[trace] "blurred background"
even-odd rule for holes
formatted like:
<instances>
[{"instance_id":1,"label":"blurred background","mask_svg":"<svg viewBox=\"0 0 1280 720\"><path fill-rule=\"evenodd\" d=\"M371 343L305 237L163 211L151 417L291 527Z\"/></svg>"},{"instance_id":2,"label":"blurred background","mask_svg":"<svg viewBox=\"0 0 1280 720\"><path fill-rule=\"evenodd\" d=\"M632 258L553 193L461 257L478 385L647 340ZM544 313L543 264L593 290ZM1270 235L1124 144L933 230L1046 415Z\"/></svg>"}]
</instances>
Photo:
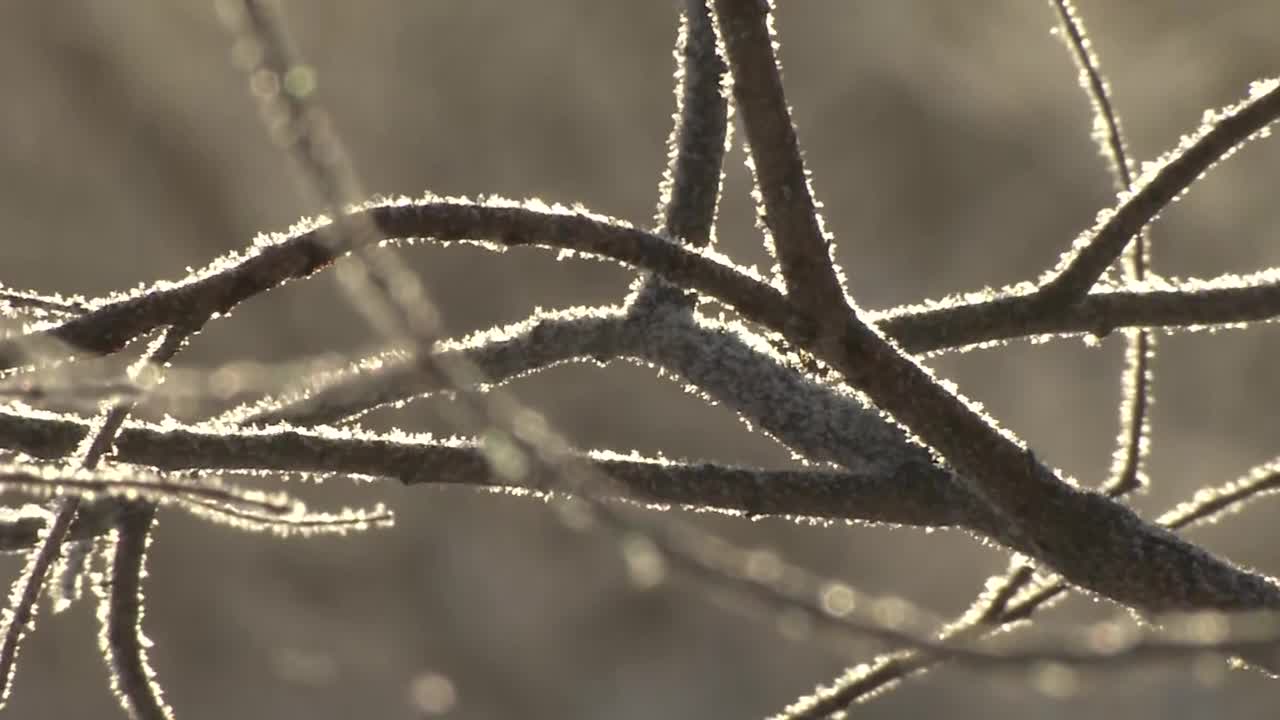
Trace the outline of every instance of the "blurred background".
<instances>
[{"instance_id":1,"label":"blurred background","mask_svg":"<svg viewBox=\"0 0 1280 720\"><path fill-rule=\"evenodd\" d=\"M146 621L153 663L181 719L378 717L761 718L878 650L784 637L773 617L726 612L700 584L677 579L645 590L632 584L614 535L572 531L548 504L463 490L331 482L325 488L292 488L315 503L388 501L399 514L396 529L340 539L270 541L164 511L153 538ZM1037 277L1115 195L1090 133L1091 113L1045 2L781 2L777 20L789 103L855 298L872 309ZM269 140L212 2L0 3L0 227L0 284L91 296L171 279L318 210L300 197L289 162ZM351 3L318 0L283 3L298 49L318 71L318 101L330 111L368 191L385 194L494 194L575 203L647 226L653 217L670 124L678 3L604 3L582 0ZM1079 0L1137 159L1153 159L1198 125L1203 110L1237 102L1253 80L1278 74L1278 4ZM1160 338L1150 491L1134 502L1149 517L1276 455L1280 339L1273 325ZM857 716L1077 717L1100 711L1135 718L1269 717L1276 687L1256 674L1174 665L1110 675L1094 672L1048 688L1031 674L942 669L856 709ZM1089 485L1104 479L1114 442L1122 344L1117 336L1092 349L1075 340L942 356L932 365L1029 442L1040 456ZM788 453L643 367L561 367L511 386L579 446L786 468ZM695 518L744 545L774 548L792 560L870 592L903 595L941 614L959 613L1008 556L962 534ZM524 318L532 308L618 302L632 274L602 262L556 262L549 252L417 247L400 251L432 291L453 335ZM1204 277L1280 265L1274 190L1280 146L1263 139L1216 169L1154 225L1154 269L1167 275ZM232 361L278 362L371 351L377 342L327 273L256 298L206 329L179 360L183 368L215 368ZM55 618L46 613L25 646L8 712L11 717L122 718L108 689L89 602ZM1196 542L1271 574L1280 570L1268 499L1223 523L1193 532ZM754 228L741 147L730 153L718 245L741 263L768 266ZM431 402L369 417L368 425L454 433ZM1116 607L1077 599L1044 616L1052 625L1112 616ZM0 564L13 577L19 559Z\"/></svg>"}]
</instances>

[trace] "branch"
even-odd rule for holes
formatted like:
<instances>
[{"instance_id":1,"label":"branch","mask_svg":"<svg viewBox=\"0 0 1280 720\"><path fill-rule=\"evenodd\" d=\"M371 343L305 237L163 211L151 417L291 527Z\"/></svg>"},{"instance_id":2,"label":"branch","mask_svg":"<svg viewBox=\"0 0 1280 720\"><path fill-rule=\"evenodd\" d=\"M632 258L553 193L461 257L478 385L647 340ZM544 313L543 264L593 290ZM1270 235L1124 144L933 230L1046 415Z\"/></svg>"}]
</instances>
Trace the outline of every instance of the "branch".
<instances>
[{"instance_id":1,"label":"branch","mask_svg":"<svg viewBox=\"0 0 1280 720\"><path fill-rule=\"evenodd\" d=\"M429 347L439 330L439 316L416 275L410 272L396 256L377 257L366 251L381 240L377 227L362 215L343 213L343 207L367 197L330 117L313 100L314 70L305 65L292 46L278 7L262 0L244 0L224 3L223 19L240 41L259 50L246 68L254 96L259 100L262 117L274 141L281 145L298 170L305 187L321 202L322 209L336 220L323 238L332 255L353 252L350 272L339 274L337 283L354 308L364 316L373 329L392 339L407 339L424 348Z\"/></svg>"},{"instance_id":2,"label":"branch","mask_svg":"<svg viewBox=\"0 0 1280 720\"><path fill-rule=\"evenodd\" d=\"M155 680L155 673L148 661L146 649L149 643L141 628L143 613L142 584L146 551L150 541L150 531L155 515L155 506L149 503L136 503L132 512L127 512L120 520L111 543L111 558L108 569L109 584L107 588L96 587L101 595L102 608L98 614L100 622L100 643L107 655L113 691L131 718L138 720L172 720L173 710L164 702L162 689Z\"/></svg>"},{"instance_id":3,"label":"branch","mask_svg":"<svg viewBox=\"0 0 1280 720\"><path fill-rule=\"evenodd\" d=\"M923 369L854 316L849 318L838 346L811 348L876 403L937 451L986 500L1016 524L1012 530L1023 541L1013 546L1050 566L1074 583L1129 606L1152 612L1200 609L1241 610L1280 606L1280 590L1270 579L1243 571L1145 522L1130 510L1098 494L1078 489L1044 466L1008 432L1000 429L974 405L954 395Z\"/></svg>"},{"instance_id":4,"label":"branch","mask_svg":"<svg viewBox=\"0 0 1280 720\"><path fill-rule=\"evenodd\" d=\"M1242 655L1266 667L1280 666L1280 615L1274 612L1239 613L1229 617L1217 612L1185 614L1157 619L1166 626L1152 631L1106 621L1084 629L1073 628L1046 643L1002 647L980 641L982 632L944 632L938 640L925 636L919 629L930 622L928 613L899 598L874 598L838 582L821 583L800 569L783 565L771 569L769 559L752 563L754 553L728 546L695 530L688 534L664 534L664 544L675 551L674 558L688 570L714 577L718 584L743 585L744 595L777 611L798 612L820 626L824 638L842 637L862 641L870 637L907 646L926 662L958 661L972 667L1025 669L1029 663L1052 663L1097 670L1218 653ZM1206 639L1202 621L1208 616L1222 632ZM992 595L1003 595L1004 588L995 588Z\"/></svg>"},{"instance_id":5,"label":"branch","mask_svg":"<svg viewBox=\"0 0 1280 720\"><path fill-rule=\"evenodd\" d=\"M832 251L814 201L785 97L775 53L776 43L769 14L771 3L754 0L716 0L717 19L732 71L734 97L741 112L756 188L758 210L779 262L789 299L814 319L836 318L847 305L838 271L832 260Z\"/></svg>"},{"instance_id":6,"label":"branch","mask_svg":"<svg viewBox=\"0 0 1280 720\"><path fill-rule=\"evenodd\" d=\"M621 309L579 307L563 311L538 313L521 322L499 328L488 329L458 340L445 340L437 345L437 362L447 364L462 360L474 367L484 384L475 388L481 390L576 359L590 358L600 362L624 355L636 345ZM216 422L263 426L281 423L305 427L350 421L381 406L398 403L453 389L439 374L423 372L412 352L390 350L352 362L345 370L324 372L304 379L296 389L235 408L221 415Z\"/></svg>"},{"instance_id":7,"label":"branch","mask_svg":"<svg viewBox=\"0 0 1280 720\"><path fill-rule=\"evenodd\" d=\"M897 475L799 471L762 471L707 464L683 464L657 460L629 459L606 453L585 458L628 490L626 496L614 499L740 512L756 516L778 515L945 527L971 522L963 513L973 504L956 485L923 468L905 468ZM203 469L333 473L394 479L406 484L448 484L541 491L554 485L537 472L495 483L490 460L479 446L432 441L429 437L406 436L399 440L357 431L282 429L227 431L225 427L204 429L131 423L117 439L117 460L167 470ZM0 437L8 448L39 457L60 457L87 431L88 425L78 418L42 413L34 417L0 411ZM23 539L14 531L5 539L19 544Z\"/></svg>"},{"instance_id":8,"label":"branch","mask_svg":"<svg viewBox=\"0 0 1280 720\"><path fill-rule=\"evenodd\" d=\"M243 507L244 509L272 515L284 515L294 511L295 505L284 493L267 493L255 490L247 490L224 484L215 478L207 477L200 482L173 481L156 473L134 468L100 468L93 471L67 469L62 466L25 463L0 463L0 489L20 491L37 497L72 497L89 502L105 498L133 501L144 500L150 504L183 506L185 502L200 502Z\"/></svg>"},{"instance_id":9,"label":"branch","mask_svg":"<svg viewBox=\"0 0 1280 720\"><path fill-rule=\"evenodd\" d=\"M1150 363L1154 345L1150 332L1144 329L1127 334L1126 357L1120 410L1121 431L1109 478L1102 489L1110 497L1118 497L1144 486L1143 462L1149 450ZM1079 69L1081 87L1086 91L1094 110L1094 138L1111 166L1118 190L1125 191L1133 184L1131 164L1110 94L1081 22L1070 0L1051 0L1069 49ZM790 720L825 717L888 687L890 683L931 667L932 659L909 650L880 657L874 664L851 668L829 686L787 708ZM964 615L947 629L946 636L980 633L998 621L1015 595L1033 581L1033 566L1017 554L1003 577L989 579L985 590ZM1145 228L1126 249L1123 266L1126 282L1140 282L1145 280L1148 246Z\"/></svg>"},{"instance_id":10,"label":"branch","mask_svg":"<svg viewBox=\"0 0 1280 720\"><path fill-rule=\"evenodd\" d=\"M539 314L521 323L442 345L442 362L456 354L482 372L487 382L496 385L569 359L586 358L602 363L621 357L663 369L662 377L697 389L708 401L734 410L743 421L769 435L808 461L837 464L852 472L874 478L923 477L941 486L955 485L953 477L862 398L848 390L815 382L770 350L766 341L739 324L713 321L639 292L634 295L627 311L593 309ZM322 379L325 384L296 402L269 400L254 408L240 408L218 419L216 423L259 424L282 421L301 425L345 420L384 403L400 403L445 389L434 377L418 374L414 358L383 355L355 362L350 374ZM956 486L956 509L970 519L970 528L996 537L999 523L985 506Z\"/></svg>"},{"instance_id":11,"label":"branch","mask_svg":"<svg viewBox=\"0 0 1280 720\"><path fill-rule=\"evenodd\" d=\"M792 361L773 352L765 340L740 323L724 323L693 314L640 293L633 295L625 310L589 308L538 314L522 322L439 345L440 362L461 359L475 366L486 378L482 390L566 361L585 358L601 364L621 357L662 369L666 378L698 389L709 401L732 409L754 428L760 428L808 461L836 463L856 472L893 475L908 467L934 467L929 455L860 397L846 389L818 383L797 372ZM405 354L384 353L354 362L346 373L329 373L304 383L305 390L230 411L215 422L264 425L281 422L297 425L343 422L386 403L400 403L448 389L436 377L419 373L414 357ZM949 481L949 474L937 468L940 483Z\"/></svg>"},{"instance_id":12,"label":"branch","mask_svg":"<svg viewBox=\"0 0 1280 720\"><path fill-rule=\"evenodd\" d=\"M1120 412L1121 432L1110 475L1102 490L1110 497L1117 498L1144 485L1142 465L1148 450L1150 389L1151 378L1149 366L1154 340L1146 329L1127 334L1126 357ZM1129 157L1110 95L1080 20L1070 0L1051 0L1069 49L1080 71L1080 83L1094 108L1094 138L1112 168L1118 190L1126 190L1133 184ZM881 657L875 664L851 669L829 686L789 708L792 718L824 717L888 687L889 683L931 667L933 660L918 653L907 651ZM995 624L1008 609L1010 601L1034 579L1033 567L1023 556L1015 555L1005 576L988 579L987 586L962 617L946 629L944 637L980 634ZM1145 279L1147 241L1145 229L1126 250L1123 266L1126 282L1140 282Z\"/></svg>"},{"instance_id":13,"label":"branch","mask_svg":"<svg viewBox=\"0 0 1280 720\"><path fill-rule=\"evenodd\" d=\"M713 506L756 514L809 515L943 526L972 523L962 510L969 501L954 485L911 476L892 478L816 473L763 473L711 466L672 465L665 468L657 464L597 458L598 469L615 477L640 501ZM395 478L410 484L422 482L487 485L490 475L484 455L472 447L427 444L423 441L391 441L363 435L343 440L321 431L242 432L226 436L186 429L163 431L155 427L131 425L122 432L117 448L120 460L170 469L211 467L347 473ZM62 418L27 418L0 413L0 437L24 440L18 449L30 454L58 456L66 451L86 429L84 422ZM1200 551L1192 549L1192 561L1216 565ZM524 486L538 487L538 476L528 478Z\"/></svg>"},{"instance_id":14,"label":"branch","mask_svg":"<svg viewBox=\"0 0 1280 720\"><path fill-rule=\"evenodd\" d=\"M879 656L873 661L849 669L827 687L821 687L812 695L799 699L778 716L776 720L795 720L824 718L856 702L869 699L894 683L939 664L946 659L907 649ZM940 637L944 640L955 636L970 637L1012 628L1066 595L1070 588L1061 578L1043 581L1039 587L1016 598L1011 595L1032 580L1032 569L1020 558L1015 557L1011 573L988 581L988 590L961 620L949 627ZM1204 488L1196 492L1195 499L1181 503L1158 518L1157 523L1170 530L1183 530L1211 521L1225 513L1241 511L1250 502L1280 491L1280 457L1251 470L1244 476L1215 488Z\"/></svg>"},{"instance_id":15,"label":"branch","mask_svg":"<svg viewBox=\"0 0 1280 720\"><path fill-rule=\"evenodd\" d=\"M1125 604L1154 610L1251 608L1280 601L1272 583L1233 568L1142 523L1135 515L1101 497L1066 486L1053 473L1030 462L1024 450L937 384L924 370L900 355L855 317L850 318L838 345L808 348L845 374L852 384L946 456L963 476L981 484L983 496L1021 517L1023 539L1009 544L1051 564L1082 585ZM748 318L784 334L801 347L812 344L811 325L774 289L732 268L648 234L586 215L508 207L438 203L378 206L366 211L390 237L431 236L443 241L482 237L508 245L548 245L604 256L649 269L725 301ZM220 273L108 306L47 332L78 344L102 345L104 336L123 337L146 326L146 322L198 303L200 307L228 307L262 287L272 287L277 279L260 271L285 268L296 274L316 269L324 260L306 251L315 234L308 229ZM280 262L300 257L316 260L316 267ZM1186 588L1181 574L1192 573L1203 582ZM1139 573L1118 570L1137 566L1147 571ZM1099 521L1105 533L1089 530ZM123 332L114 329L111 320L126 328Z\"/></svg>"},{"instance_id":16,"label":"branch","mask_svg":"<svg viewBox=\"0 0 1280 720\"><path fill-rule=\"evenodd\" d=\"M1150 366L1155 352L1154 338L1144 328L1127 335L1120 410L1120 434L1105 490L1121 494L1144 487L1146 481L1144 465L1149 452L1150 420L1148 411L1152 401L1152 374ZM1071 0L1051 0L1067 45L1080 71L1080 84L1089 98L1094 112L1094 138L1110 167L1116 189L1123 192L1131 190L1135 183L1131 160L1108 84L1103 78L1098 60L1080 17ZM1121 263L1126 284L1145 282L1149 261L1149 228L1143 228L1126 247Z\"/></svg>"},{"instance_id":17,"label":"branch","mask_svg":"<svg viewBox=\"0 0 1280 720\"><path fill-rule=\"evenodd\" d=\"M52 519L37 540L22 574L16 581L10 594L10 603L0 647L0 706L8 700L22 639L33 625L36 606L49 571L57 558L80 507L80 500L74 496L61 498L54 505ZM85 471L93 471L111 448L133 406L130 401L113 406L104 412L100 422L86 428L75 438L76 442L58 454L59 458L74 457ZM171 325L143 360L131 368L131 376L137 375L149 364L164 366L175 356L208 316L195 314L186 316L181 323ZM146 699L126 696L132 703L143 703Z\"/></svg>"},{"instance_id":18,"label":"branch","mask_svg":"<svg viewBox=\"0 0 1280 720\"><path fill-rule=\"evenodd\" d=\"M706 251L688 251L667 240L597 215L491 199L485 205L458 201L400 201L361 208L389 239L431 238L441 242L483 239L481 247L536 245L605 257L660 274L673 282L726 302L751 320L773 329L786 328L806 337L812 324L764 281ZM963 304L937 303L877 316L878 326L910 352L965 346L988 341L1040 334L1091 332L1104 335L1116 327L1224 324L1270 319L1280 315L1280 278L1275 270L1242 278L1230 276L1161 289L1092 293L1072 307L1044 314L1030 294L978 299ZM91 312L45 330L0 342L0 371L26 364L26 344L65 343L80 352L110 355L137 337L196 312L225 315L243 301L295 279L304 278L328 266L335 260L319 237L324 221L296 225L291 236L260 238L246 253L218 260L178 282L163 282L119 300L95 303Z\"/></svg>"},{"instance_id":19,"label":"branch","mask_svg":"<svg viewBox=\"0 0 1280 720\"><path fill-rule=\"evenodd\" d=\"M1280 116L1280 80L1254 81L1247 98L1218 112L1206 112L1206 121L1192 136L1184 137L1179 146L1151 164L1132 184L1132 190L1121 193L1121 203L1111 212L1100 213L1098 224L1075 241L1075 250L1063 257L1051 278L1042 283L1041 298L1049 305L1067 305L1083 297L1111 264L1118 258L1128 242L1203 174L1245 142L1257 136Z\"/></svg>"},{"instance_id":20,"label":"branch","mask_svg":"<svg viewBox=\"0 0 1280 720\"><path fill-rule=\"evenodd\" d=\"M82 297L64 298L59 295L10 288L0 284L0 317L20 317L24 312L37 315L48 314L59 316L82 314L88 310Z\"/></svg>"},{"instance_id":21,"label":"branch","mask_svg":"<svg viewBox=\"0 0 1280 720\"><path fill-rule=\"evenodd\" d=\"M1000 298L991 293L972 293L964 300L954 298L868 314L871 321L908 352L918 353L977 345L1022 337L1088 333L1101 337L1118 328L1184 328L1194 330L1213 325L1228 325L1271 320L1280 316L1280 273L1273 269L1246 276L1226 275L1215 278L1133 285L1131 290L1098 289L1071 305L1056 310L1037 307L1036 295L1021 287Z\"/></svg>"},{"instance_id":22,"label":"branch","mask_svg":"<svg viewBox=\"0 0 1280 720\"><path fill-rule=\"evenodd\" d=\"M659 190L659 223L663 233L691 247L709 247L713 242L716 211L722 179L722 166L729 139L728 100L721 85L728 68L719 52L713 22L705 0L686 0L675 52L679 63L675 83L676 110L673 127L667 143L669 163Z\"/></svg>"}]
</instances>

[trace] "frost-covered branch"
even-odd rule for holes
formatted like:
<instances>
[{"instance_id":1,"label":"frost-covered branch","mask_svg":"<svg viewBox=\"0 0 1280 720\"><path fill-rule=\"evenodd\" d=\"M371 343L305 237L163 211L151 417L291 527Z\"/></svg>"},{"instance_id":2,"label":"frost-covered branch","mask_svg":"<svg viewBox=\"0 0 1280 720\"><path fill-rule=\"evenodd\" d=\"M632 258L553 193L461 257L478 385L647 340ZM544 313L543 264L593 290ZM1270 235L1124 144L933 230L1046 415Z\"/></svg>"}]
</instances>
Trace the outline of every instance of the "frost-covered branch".
<instances>
[{"instance_id":1,"label":"frost-covered branch","mask_svg":"<svg viewBox=\"0 0 1280 720\"><path fill-rule=\"evenodd\" d=\"M81 505L79 497L71 495L56 499L50 510L51 518L36 539L21 576L16 580L9 596L11 604L5 618L3 641L0 645L0 703L7 701L11 688L18 653L24 636L33 626L36 606L49 573L60 554ZM85 427L72 444L57 455L61 458L72 458L86 471L94 471L110 451L135 403L127 401L106 408L98 421ZM141 361L132 367L130 374L133 379L149 366L163 367L183 348L190 337L209 316L196 314L187 316L181 323L170 326ZM153 699L150 694L152 687L137 688L139 696L121 695L122 702L140 707L151 704ZM105 613L100 617L103 623L115 627L119 619L115 614ZM134 633L136 629L136 622L117 632Z\"/></svg>"},{"instance_id":2,"label":"frost-covered branch","mask_svg":"<svg viewBox=\"0 0 1280 720\"><path fill-rule=\"evenodd\" d=\"M708 252L686 250L668 240L589 213L492 201L485 204L457 201L402 201L362 209L388 238L483 241L489 249L521 245L534 245L609 258L663 275L667 280L728 303L750 320L771 328L812 332L811 323L768 283ZM916 352L966 346L1001 339L1059 333L1107 333L1116 328L1230 324L1270 319L1280 315L1280 279L1273 270L1244 277L1230 276L1169 286L1156 285L1138 290L1095 291L1070 308L1047 312L1026 292L995 298L979 293L954 301L894 310L886 315L868 314L868 318L906 350ZM0 343L0 370L29 363L24 345L66 343L75 351L93 354L114 353L139 336L198 311L225 314L244 301L293 279L306 277L328 266L334 260L319 238L319 223L302 223L288 235L262 238L244 253L220 259L180 281L161 283L136 293L93 302L85 315Z\"/></svg>"},{"instance_id":3,"label":"frost-covered branch","mask_svg":"<svg viewBox=\"0 0 1280 720\"><path fill-rule=\"evenodd\" d=\"M766 245L775 253L789 298L808 315L824 324L827 318L840 318L846 308L845 295L809 182L785 97L778 65L770 4L753 0L715 0L719 30L726 47L733 79L733 93L742 118L754 178L759 224L766 233Z\"/></svg>"},{"instance_id":4,"label":"frost-covered branch","mask_svg":"<svg viewBox=\"0 0 1280 720\"><path fill-rule=\"evenodd\" d=\"M119 520L110 544L107 587L94 586L100 597L100 643L106 654L114 693L131 717L141 720L173 720L173 711L163 699L163 691L155 678L156 674L149 661L147 650L149 643L142 630L143 602L142 582L147 548L151 541L150 531L156 512L155 506L148 503L125 515Z\"/></svg>"},{"instance_id":5,"label":"frost-covered branch","mask_svg":"<svg viewBox=\"0 0 1280 720\"><path fill-rule=\"evenodd\" d=\"M944 454L967 479L984 478L1002 505L1028 513L1021 523L1024 540L1009 544L1052 563L1070 577L1088 581L1090 588L1126 604L1163 609L1253 605L1280 601L1272 585L1234 569L1176 540L1168 541L1124 509L1099 496L1075 490L1041 470L1031 473L1027 453L962 405L915 364L892 351L856 318L851 318L839 346L810 347L879 405ZM491 205L435 202L379 206L367 210L389 237L431 236L444 241L484 237L507 245L528 244L550 245L610 257L650 269L725 300L749 318L786 335L802 348L812 341L803 331L808 324L775 289L704 255L689 252L662 238L580 214ZM96 345L114 333L85 334L107 316L128 329L113 334L116 341L146 327L138 318L174 312L190 303L224 308L279 279L253 270L289 268L296 274L307 268L280 262L315 240L309 227L222 272L108 306L48 332ZM1145 573L1121 572L1133 553L1147 558ZM1204 581L1197 587L1186 587L1179 574L1192 570ZM1100 534L1089 526L1100 521L1113 532Z\"/></svg>"},{"instance_id":6,"label":"frost-covered branch","mask_svg":"<svg viewBox=\"0 0 1280 720\"><path fill-rule=\"evenodd\" d=\"M1120 328L1147 328L1196 330L1216 326L1242 326L1248 323L1273 320L1280 316L1280 271L1270 269L1245 276L1228 275L1207 279L1174 280L1131 285L1131 289L1100 288L1068 307L1047 310L1037 307L1036 296L1020 288L1002 295L993 292L975 293L945 301L900 307L868 315L878 328L909 352L930 352L1015 339L1077 334L1105 336Z\"/></svg>"},{"instance_id":7,"label":"frost-covered branch","mask_svg":"<svg viewBox=\"0 0 1280 720\"><path fill-rule=\"evenodd\" d=\"M251 470L337 474L393 479L408 485L433 484L542 490L555 487L538 472L532 472L515 485L510 478L496 479L483 448L470 444L438 441L426 436L382 435L365 432L291 429L238 430L230 427L159 426L132 422L122 430L115 451L119 461L168 470ZM689 464L603 454L591 457L591 463L627 490L626 500L742 512L753 516L780 515L945 527L974 520L965 514L975 506L956 486L924 468L905 468L897 475L810 471L763 471L705 463ZM0 434L9 448L40 457L58 457L77 442L89 426L82 419L45 413L24 416L0 411ZM21 546L25 538L14 532L5 534L6 550Z\"/></svg>"},{"instance_id":8,"label":"frost-covered branch","mask_svg":"<svg viewBox=\"0 0 1280 720\"><path fill-rule=\"evenodd\" d=\"M1100 213L1096 225L1077 239L1071 251L1065 255L1052 276L1043 283L1041 296L1047 304L1069 304L1083 297L1111 264L1120 257L1127 243L1206 172L1249 140L1258 136L1280 116L1280 80L1270 79L1252 83L1248 96L1238 103L1218 111L1206 111L1204 124L1192 134L1184 137L1179 146L1143 168L1143 172L1131 183L1132 189L1121 193L1119 204L1113 210Z\"/></svg>"},{"instance_id":9,"label":"frost-covered branch","mask_svg":"<svg viewBox=\"0 0 1280 720\"><path fill-rule=\"evenodd\" d=\"M869 662L850 668L826 687L819 687L813 694L800 698L782 713L776 716L776 720L800 720L804 718L824 718L854 703L868 699L912 675L944 662L947 658L905 648L898 651L882 655ZM1063 598L1071 587L1059 578L1048 578L1022 594L1006 595L1005 591L1026 586L1033 577L1029 566L1020 558L1014 558L1016 569L1004 576L988 580L988 590L966 617L946 629L941 637L945 639L961 635L968 637L1014 628L1037 612ZM1245 476L1214 488L1197 490L1196 496L1161 515L1157 522L1170 530L1184 530L1220 517L1223 513L1238 512L1253 501L1280 491L1280 457L1249 471Z\"/></svg>"}]
</instances>

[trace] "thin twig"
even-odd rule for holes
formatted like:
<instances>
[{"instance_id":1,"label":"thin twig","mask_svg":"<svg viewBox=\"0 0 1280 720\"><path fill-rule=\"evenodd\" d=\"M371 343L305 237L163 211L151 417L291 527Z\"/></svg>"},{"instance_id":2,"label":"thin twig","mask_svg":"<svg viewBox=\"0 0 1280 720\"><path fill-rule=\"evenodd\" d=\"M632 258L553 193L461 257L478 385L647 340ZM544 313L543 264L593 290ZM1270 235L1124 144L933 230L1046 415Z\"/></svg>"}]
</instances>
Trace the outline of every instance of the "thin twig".
<instances>
[{"instance_id":1,"label":"thin twig","mask_svg":"<svg viewBox=\"0 0 1280 720\"><path fill-rule=\"evenodd\" d=\"M33 624L37 602L50 569L57 558L81 504L77 497L64 497L54 503L53 519L41 535L37 546L29 555L28 563L10 595L12 605L5 625L3 642L0 646L0 702L7 701L11 689L17 656L23 636ZM93 471L115 441L133 404L126 401L107 410L98 426L80 435L86 442L80 455L80 465L86 470ZM189 316L187 324L171 326L165 333L162 340L142 362L162 366L179 352L187 340L203 323ZM130 698L130 702L146 704L147 698ZM68 449L58 455L64 457L70 454Z\"/></svg>"},{"instance_id":2,"label":"thin twig","mask_svg":"<svg viewBox=\"0 0 1280 720\"><path fill-rule=\"evenodd\" d=\"M1126 363L1123 372L1120 424L1121 428L1110 475L1103 489L1123 494L1144 486L1144 462L1149 453L1150 421L1148 410L1152 401L1152 362L1155 349L1153 336L1144 328L1126 334ZM1109 87L1102 75L1099 62L1078 12L1070 0L1049 0L1056 13L1068 47L1080 71L1081 86L1089 98L1094 110L1095 139L1108 161L1116 188L1121 191L1130 190L1135 182L1132 162ZM1149 250L1149 227L1139 232L1126 247L1121 263L1125 285L1146 281Z\"/></svg>"},{"instance_id":3,"label":"thin twig","mask_svg":"<svg viewBox=\"0 0 1280 720\"><path fill-rule=\"evenodd\" d=\"M686 0L675 52L679 64L676 74L674 123L668 142L669 165L659 189L659 223L663 233L690 247L704 247L712 245L716 213L723 173L722 166L729 138L729 105L722 83L728 67L720 53L711 15L705 0Z\"/></svg>"},{"instance_id":4,"label":"thin twig","mask_svg":"<svg viewBox=\"0 0 1280 720\"><path fill-rule=\"evenodd\" d=\"M1073 251L1064 256L1050 279L1042 283L1039 296L1047 306L1061 306L1077 301L1084 296L1112 263L1119 258L1127 243L1210 168L1245 142L1256 136L1280 116L1280 80L1255 81L1248 97L1235 105L1208 115L1213 121L1207 123L1130 184L1133 189L1112 212L1100 216L1100 222L1077 240Z\"/></svg>"},{"instance_id":5,"label":"thin twig","mask_svg":"<svg viewBox=\"0 0 1280 720\"><path fill-rule=\"evenodd\" d=\"M959 520L998 533L993 515L984 520L978 505L945 475L925 466L904 467L896 474L746 469L707 463L680 463L655 459L632 459L605 453L588 457L603 474L613 477L625 493L600 493L604 497L630 498L642 502L738 511L755 516L781 515L947 527ZM514 488L536 491L548 488L549 478L540 471L516 478L496 478L484 452L476 445L411 436L392 437L361 431L345 431L342 437L330 431L277 427L253 430L168 425L163 427L135 422L123 429L115 447L118 460L165 470L269 470L279 472L333 473L392 479L408 485L427 484ZM45 415L37 420L0 411L0 435L8 448L39 457L60 457L84 435L88 425L77 417Z\"/></svg>"},{"instance_id":6,"label":"thin twig","mask_svg":"<svg viewBox=\"0 0 1280 720\"><path fill-rule=\"evenodd\" d=\"M60 468L0 463L0 490L15 490L45 497L58 493L86 500L108 497L126 500L145 500L152 504L181 504L185 499L244 506L263 513L282 514L293 511L294 503L283 493L270 494L245 490L206 479L200 483L176 482L152 472L135 468L124 472L112 472L108 469L71 471Z\"/></svg>"},{"instance_id":7,"label":"thin twig","mask_svg":"<svg viewBox=\"0 0 1280 720\"><path fill-rule=\"evenodd\" d=\"M50 295L28 290L20 290L0 285L0 315L7 315L18 309L25 311L33 311L41 313L51 313L56 315L83 314L89 310L89 305L80 298L70 299L55 295Z\"/></svg>"}]
</instances>

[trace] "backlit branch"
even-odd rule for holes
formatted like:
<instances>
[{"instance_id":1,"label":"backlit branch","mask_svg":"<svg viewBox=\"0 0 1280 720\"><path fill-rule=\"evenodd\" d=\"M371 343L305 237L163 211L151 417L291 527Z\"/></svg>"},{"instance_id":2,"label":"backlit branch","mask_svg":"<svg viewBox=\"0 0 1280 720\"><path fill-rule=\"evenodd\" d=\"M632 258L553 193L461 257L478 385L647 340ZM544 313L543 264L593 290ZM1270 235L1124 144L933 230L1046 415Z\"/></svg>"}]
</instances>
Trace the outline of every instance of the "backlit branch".
<instances>
[{"instance_id":1,"label":"backlit branch","mask_svg":"<svg viewBox=\"0 0 1280 720\"><path fill-rule=\"evenodd\" d=\"M789 299L814 319L839 318L846 307L845 295L812 193L785 97L776 56L771 3L758 0L715 0L719 28L728 52L735 99L742 118L755 181L759 215L778 261Z\"/></svg>"},{"instance_id":2,"label":"backlit branch","mask_svg":"<svg viewBox=\"0 0 1280 720\"><path fill-rule=\"evenodd\" d=\"M1179 146L1151 164L1132 184L1132 190L1121 194L1121 202L1113 211L1100 214L1098 224L1078 238L1072 251L1065 256L1051 278L1043 284L1042 293L1047 304L1065 305L1082 298L1111 264L1119 258L1128 242L1207 171L1251 138L1256 137L1280 116L1280 79L1254 82L1248 97L1234 105L1219 111L1206 112L1206 123L1192 135L1185 137Z\"/></svg>"}]
</instances>

